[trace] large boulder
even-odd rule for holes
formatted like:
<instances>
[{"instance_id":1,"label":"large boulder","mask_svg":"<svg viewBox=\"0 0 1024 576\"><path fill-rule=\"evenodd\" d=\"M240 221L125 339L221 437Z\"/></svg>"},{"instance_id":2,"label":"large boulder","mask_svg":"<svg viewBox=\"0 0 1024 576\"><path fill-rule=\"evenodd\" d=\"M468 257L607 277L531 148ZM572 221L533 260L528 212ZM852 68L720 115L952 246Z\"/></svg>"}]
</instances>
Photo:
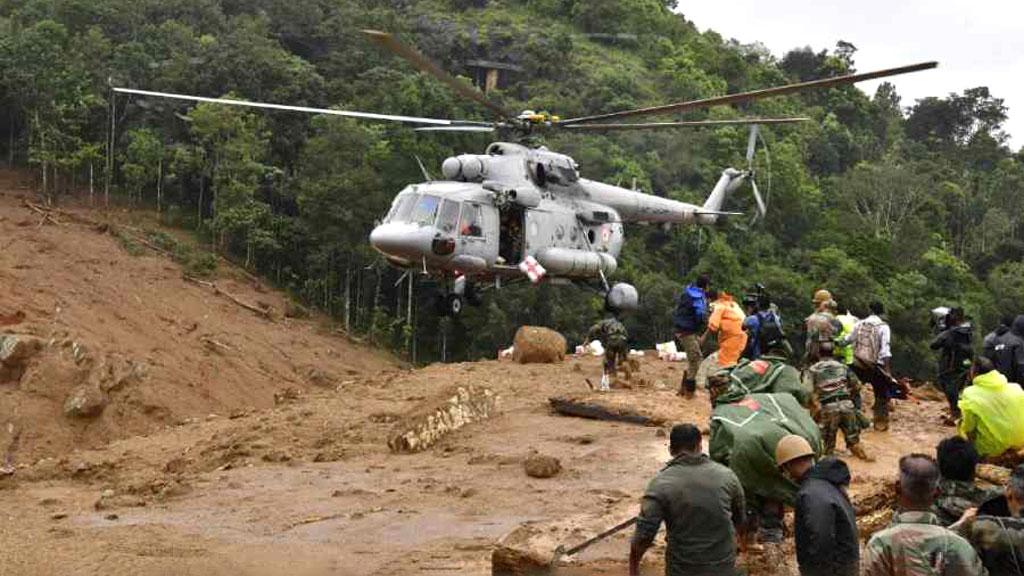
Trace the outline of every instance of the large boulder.
<instances>
[{"instance_id":1,"label":"large boulder","mask_svg":"<svg viewBox=\"0 0 1024 576\"><path fill-rule=\"evenodd\" d=\"M567 346L566 339L559 333L548 328L533 326L522 326L517 331L514 338L514 344L513 359L520 364L533 363L553 363L560 362L564 359Z\"/></svg>"}]
</instances>

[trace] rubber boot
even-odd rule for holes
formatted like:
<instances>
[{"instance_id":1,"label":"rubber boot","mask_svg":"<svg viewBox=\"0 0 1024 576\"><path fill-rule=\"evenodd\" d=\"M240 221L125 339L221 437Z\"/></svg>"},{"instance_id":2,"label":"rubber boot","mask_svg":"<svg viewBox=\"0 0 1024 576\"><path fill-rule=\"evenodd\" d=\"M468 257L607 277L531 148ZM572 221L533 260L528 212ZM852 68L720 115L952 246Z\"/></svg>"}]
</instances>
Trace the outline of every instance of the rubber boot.
<instances>
[{"instance_id":1,"label":"rubber boot","mask_svg":"<svg viewBox=\"0 0 1024 576\"><path fill-rule=\"evenodd\" d=\"M866 462L874 462L875 458L866 453L861 444L859 443L849 447L851 454L857 458L862 460Z\"/></svg>"}]
</instances>

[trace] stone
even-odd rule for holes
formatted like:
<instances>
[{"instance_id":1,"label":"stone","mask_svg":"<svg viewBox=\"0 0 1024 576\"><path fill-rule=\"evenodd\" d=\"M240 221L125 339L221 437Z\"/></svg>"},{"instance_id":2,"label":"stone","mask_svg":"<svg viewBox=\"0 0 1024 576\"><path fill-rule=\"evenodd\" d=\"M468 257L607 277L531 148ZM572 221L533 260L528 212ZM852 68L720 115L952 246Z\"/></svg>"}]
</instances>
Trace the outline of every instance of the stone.
<instances>
[{"instance_id":1,"label":"stone","mask_svg":"<svg viewBox=\"0 0 1024 576\"><path fill-rule=\"evenodd\" d=\"M524 470L527 475L534 478L550 478L558 474L562 469L561 463L557 458L550 456L537 454L529 456L524 462Z\"/></svg>"},{"instance_id":2,"label":"stone","mask_svg":"<svg viewBox=\"0 0 1024 576\"><path fill-rule=\"evenodd\" d=\"M97 386L89 384L85 384L77 387L69 394L64 403L64 413L67 417L74 418L94 418L99 416L103 412L109 401L107 395Z\"/></svg>"},{"instance_id":3,"label":"stone","mask_svg":"<svg viewBox=\"0 0 1024 576\"><path fill-rule=\"evenodd\" d=\"M43 347L43 341L35 336L13 334L0 334L0 382L20 380L31 358L37 354Z\"/></svg>"},{"instance_id":4,"label":"stone","mask_svg":"<svg viewBox=\"0 0 1024 576\"><path fill-rule=\"evenodd\" d=\"M533 326L522 326L517 331L514 338L513 359L520 364L535 363L555 363L560 362L564 359L567 345L566 340L561 334L548 328Z\"/></svg>"},{"instance_id":5,"label":"stone","mask_svg":"<svg viewBox=\"0 0 1024 576\"><path fill-rule=\"evenodd\" d=\"M433 445L446 435L471 423L486 419L495 413L497 408L497 396L488 388L477 385L455 385L447 388L439 394L425 400L395 423L388 438L388 446L393 452L408 453L421 451Z\"/></svg>"}]
</instances>

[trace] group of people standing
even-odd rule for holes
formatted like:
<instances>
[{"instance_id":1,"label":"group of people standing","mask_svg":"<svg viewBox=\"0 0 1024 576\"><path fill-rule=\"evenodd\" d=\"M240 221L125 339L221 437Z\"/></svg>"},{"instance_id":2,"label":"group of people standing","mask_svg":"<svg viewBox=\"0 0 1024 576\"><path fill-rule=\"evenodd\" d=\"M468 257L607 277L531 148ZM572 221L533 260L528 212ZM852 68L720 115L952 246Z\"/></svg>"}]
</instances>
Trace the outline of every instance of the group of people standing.
<instances>
[{"instance_id":1,"label":"group of people standing","mask_svg":"<svg viewBox=\"0 0 1024 576\"><path fill-rule=\"evenodd\" d=\"M801 576L926 576L930 575L981 576L988 574L1024 574L1024 465L1015 468L1004 488L981 488L974 482L979 456L970 442L958 436L941 441L934 456L917 452L900 458L898 468L896 512L889 527L873 534L862 551L856 513L847 492L852 478L848 467L842 460L832 457L817 458L815 451L802 436L790 435L778 440L774 460L783 473L800 487L793 504L796 558ZM679 424L671 431L669 449L672 459L650 483L643 497L630 552L630 575L637 575L644 552L650 547L662 523L666 524L666 574L670 576L736 575L737 550L744 550L748 525L744 488L732 470L701 453L701 432L691 424Z\"/></svg>"}]
</instances>

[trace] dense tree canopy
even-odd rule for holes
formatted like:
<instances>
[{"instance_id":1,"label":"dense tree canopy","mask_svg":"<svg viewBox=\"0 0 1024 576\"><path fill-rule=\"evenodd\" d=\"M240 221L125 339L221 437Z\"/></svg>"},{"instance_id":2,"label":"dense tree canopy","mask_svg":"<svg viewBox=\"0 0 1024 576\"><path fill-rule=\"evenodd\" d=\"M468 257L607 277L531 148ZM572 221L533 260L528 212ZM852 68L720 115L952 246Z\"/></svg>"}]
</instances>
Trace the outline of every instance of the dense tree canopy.
<instances>
[{"instance_id":1,"label":"dense tree canopy","mask_svg":"<svg viewBox=\"0 0 1024 576\"><path fill-rule=\"evenodd\" d=\"M129 97L112 98L109 85L401 114L482 119L485 112L364 41L360 28L392 30L452 72L469 76L468 60L500 60L522 68L493 96L510 108L548 110L564 117L690 99L854 71L857 47L840 40L832 51L798 47L778 59L759 45L728 42L712 31L702 33L664 0L0 0L0 104L0 143L10 163L34 165L46 194L55 200L94 173L97 180L109 177L115 197L154 206L169 223L196 229L211 246L347 323L351 330L423 360L484 357L507 345L516 326L526 322L551 325L577 342L601 310L593 292L573 287L508 288L489 293L485 304L456 320L438 318L432 307L428 280L417 279L411 307L407 286L370 251L365 238L398 189L421 178L416 156L433 171L448 154L483 150L485 136L418 134L393 125ZM814 289L828 287L855 313L877 298L891 309L898 367L922 376L930 371L928 308L960 302L983 329L1024 303L1024 154L1009 151L1002 128L1008 109L985 86L905 104L889 83L870 97L850 86L699 112L693 118L728 118L746 114L810 116L814 121L764 131L771 154L769 215L753 227L743 218L711 230L631 226L618 276L636 285L643 296L641 310L626 321L637 347L670 338L672 300L683 282L706 270L719 286L739 294L758 281L770 289L795 337ZM631 182L658 195L700 202L725 166L743 166L746 129L727 127L713 130L553 137L546 144L575 157L589 179ZM115 122L112 171L104 161L112 110ZM738 194L728 209L751 210L751 198ZM757 165L767 177L767 157L760 154Z\"/></svg>"}]
</instances>

